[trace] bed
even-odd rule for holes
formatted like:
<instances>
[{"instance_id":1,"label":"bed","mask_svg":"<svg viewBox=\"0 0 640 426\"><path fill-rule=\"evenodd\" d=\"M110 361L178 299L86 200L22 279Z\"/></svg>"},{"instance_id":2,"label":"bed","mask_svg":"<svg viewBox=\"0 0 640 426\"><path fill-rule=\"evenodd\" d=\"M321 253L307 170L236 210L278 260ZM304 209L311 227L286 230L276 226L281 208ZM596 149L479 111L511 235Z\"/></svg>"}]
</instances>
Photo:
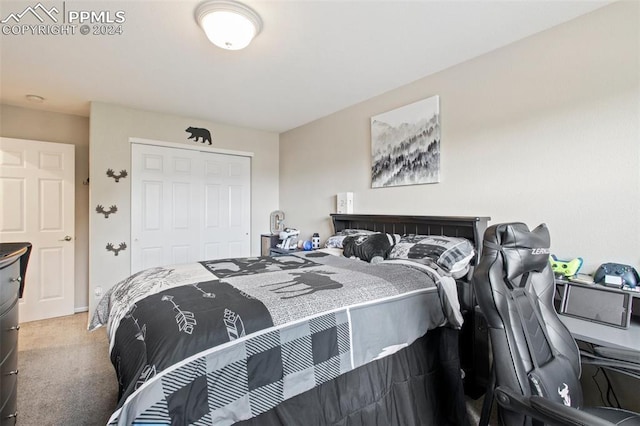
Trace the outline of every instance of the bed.
<instances>
[{"instance_id":1,"label":"bed","mask_svg":"<svg viewBox=\"0 0 640 426\"><path fill-rule=\"evenodd\" d=\"M349 235L349 230L374 231L375 238L360 234L346 238L344 249L369 244L375 239L389 241L383 260L377 263L330 254L328 250L298 252L283 256L209 260L190 264L153 268L140 272L117 284L101 299L89 327L107 326L111 355L120 388L118 408L108 424L283 425L299 424L312 425L467 424L459 349L460 330L463 324L469 280L477 255L456 278L440 261L419 262L397 248L415 247L400 236L441 236L465 241L478 254L487 218L367 215L331 215L336 235Z\"/></svg>"}]
</instances>

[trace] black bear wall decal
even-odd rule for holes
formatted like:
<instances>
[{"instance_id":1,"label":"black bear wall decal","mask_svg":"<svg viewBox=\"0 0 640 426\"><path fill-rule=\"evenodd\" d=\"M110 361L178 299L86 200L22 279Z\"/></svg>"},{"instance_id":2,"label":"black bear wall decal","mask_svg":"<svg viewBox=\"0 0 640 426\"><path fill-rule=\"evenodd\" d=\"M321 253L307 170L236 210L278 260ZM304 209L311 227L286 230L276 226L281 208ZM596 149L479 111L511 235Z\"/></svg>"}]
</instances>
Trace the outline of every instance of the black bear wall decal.
<instances>
[{"instance_id":1,"label":"black bear wall decal","mask_svg":"<svg viewBox=\"0 0 640 426\"><path fill-rule=\"evenodd\" d=\"M200 128L188 127L185 131L191 134L187 139L194 139L195 142L198 142L201 137L202 139L202 143L208 142L211 146L212 142L211 134L209 130L204 128Z\"/></svg>"}]
</instances>

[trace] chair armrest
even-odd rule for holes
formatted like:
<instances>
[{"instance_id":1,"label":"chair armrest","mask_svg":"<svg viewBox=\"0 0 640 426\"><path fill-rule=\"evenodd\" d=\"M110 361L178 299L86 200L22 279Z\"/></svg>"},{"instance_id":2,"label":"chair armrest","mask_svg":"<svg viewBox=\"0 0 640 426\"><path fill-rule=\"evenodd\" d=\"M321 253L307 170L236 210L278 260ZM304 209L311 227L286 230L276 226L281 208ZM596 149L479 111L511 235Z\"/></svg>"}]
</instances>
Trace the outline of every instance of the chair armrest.
<instances>
[{"instance_id":1,"label":"chair armrest","mask_svg":"<svg viewBox=\"0 0 640 426\"><path fill-rule=\"evenodd\" d=\"M554 419L557 419L561 425L594 426L614 426L615 424L586 412L580 410L573 407L563 405L540 396L531 396L531 406L537 410Z\"/></svg>"},{"instance_id":2,"label":"chair armrest","mask_svg":"<svg viewBox=\"0 0 640 426\"><path fill-rule=\"evenodd\" d=\"M565 406L542 397L536 396L527 397L517 393L510 389L502 386L495 389L495 394L498 402L503 408L526 415L531 418L539 420L549 425L570 426L615 426L615 424L595 416L572 407Z\"/></svg>"}]
</instances>

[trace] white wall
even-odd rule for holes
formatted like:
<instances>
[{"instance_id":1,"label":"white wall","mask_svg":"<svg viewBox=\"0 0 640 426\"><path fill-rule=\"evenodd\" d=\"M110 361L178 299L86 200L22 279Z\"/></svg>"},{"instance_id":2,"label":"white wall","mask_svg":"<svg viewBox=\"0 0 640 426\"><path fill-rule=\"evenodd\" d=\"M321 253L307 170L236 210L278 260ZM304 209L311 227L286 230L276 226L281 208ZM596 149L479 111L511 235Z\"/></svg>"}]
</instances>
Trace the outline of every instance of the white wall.
<instances>
[{"instance_id":1,"label":"white wall","mask_svg":"<svg viewBox=\"0 0 640 426\"><path fill-rule=\"evenodd\" d=\"M550 226L553 253L562 258L584 257L584 272L592 272L601 262L614 261L640 266L640 2L621 1L564 24L397 89L280 135L280 208L286 213L287 225L300 228L305 238L318 231L324 239L331 231L329 213L335 212L335 193L353 191L355 213L491 216L492 222L521 221L533 226L545 221ZM437 184L375 189L370 189L370 117L434 95L439 95L442 133L441 154L441 182Z\"/></svg>"},{"instance_id":2,"label":"white wall","mask_svg":"<svg viewBox=\"0 0 640 426\"><path fill-rule=\"evenodd\" d=\"M85 310L88 306L88 274L89 220L88 209L89 187L81 184L89 177L89 119L86 117L57 113L6 105L0 105L0 136L12 138L71 144L75 145L75 260L75 298L74 307L76 311Z\"/></svg>"},{"instance_id":3,"label":"white wall","mask_svg":"<svg viewBox=\"0 0 640 426\"><path fill-rule=\"evenodd\" d=\"M131 159L129 138L133 137L193 145L197 143L187 140L189 133L184 131L188 126L208 128L212 133L213 147L255 153L252 158L251 237L251 255L260 255L260 233L269 232L269 214L278 207L279 140L276 133L247 129L187 118L133 109L109 104L94 102L91 106L90 141L91 187L90 202L90 267L89 306L92 313L98 300L94 295L94 290L99 286L105 291L130 274L130 250L121 251L117 256L105 250L106 243L111 242L116 245L123 241L130 247L130 178L124 178L117 183L106 175L106 170L110 168L117 173L124 169L130 172ZM105 206L117 205L119 211L107 218L94 212L97 204Z\"/></svg>"}]
</instances>

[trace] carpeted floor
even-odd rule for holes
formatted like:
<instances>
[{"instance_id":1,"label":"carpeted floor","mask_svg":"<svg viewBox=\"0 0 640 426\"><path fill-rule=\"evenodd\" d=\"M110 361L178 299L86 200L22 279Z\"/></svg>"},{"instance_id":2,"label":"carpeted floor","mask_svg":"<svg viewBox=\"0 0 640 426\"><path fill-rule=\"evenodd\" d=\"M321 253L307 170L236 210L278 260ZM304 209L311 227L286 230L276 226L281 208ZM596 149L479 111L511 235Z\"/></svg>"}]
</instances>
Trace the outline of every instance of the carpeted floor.
<instances>
[{"instance_id":1,"label":"carpeted floor","mask_svg":"<svg viewBox=\"0 0 640 426\"><path fill-rule=\"evenodd\" d=\"M88 316L86 312L70 316L21 324L19 339L18 416L18 424L26 426L82 426L105 425L115 408L117 400L117 381L113 367L109 361L106 331L103 327L93 332L87 332ZM471 423L476 425L481 411L482 397L478 400L468 400L467 406ZM494 416L490 424L496 425Z\"/></svg>"},{"instance_id":2,"label":"carpeted floor","mask_svg":"<svg viewBox=\"0 0 640 426\"><path fill-rule=\"evenodd\" d=\"M36 425L61 425L70 426L105 425L117 402L117 383L114 370L109 360L107 339L105 330L101 329L91 332L87 331L88 316L86 312L74 315L47 320L22 323L20 328L18 363L19 372L18 383L18 424L27 426Z\"/></svg>"}]
</instances>

